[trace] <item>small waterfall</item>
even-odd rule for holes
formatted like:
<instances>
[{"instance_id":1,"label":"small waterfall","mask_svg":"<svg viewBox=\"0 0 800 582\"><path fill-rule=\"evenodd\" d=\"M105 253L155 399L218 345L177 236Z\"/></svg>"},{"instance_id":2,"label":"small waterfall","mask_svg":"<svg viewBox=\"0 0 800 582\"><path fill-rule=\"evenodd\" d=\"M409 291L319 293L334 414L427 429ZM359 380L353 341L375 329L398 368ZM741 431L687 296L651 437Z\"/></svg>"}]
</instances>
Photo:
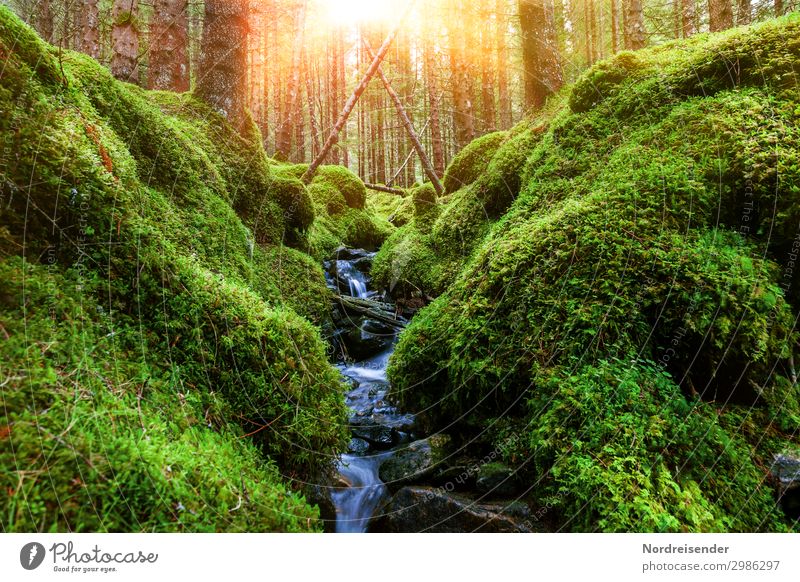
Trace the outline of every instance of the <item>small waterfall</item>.
<instances>
[{"instance_id":1,"label":"small waterfall","mask_svg":"<svg viewBox=\"0 0 800 582\"><path fill-rule=\"evenodd\" d=\"M352 297L364 299L367 298L367 289L365 284L357 279L352 278L348 278L348 282L350 290L350 294Z\"/></svg>"},{"instance_id":2,"label":"small waterfall","mask_svg":"<svg viewBox=\"0 0 800 582\"><path fill-rule=\"evenodd\" d=\"M378 471L385 455L357 456L344 454L337 468L341 476L350 486L330 494L337 509L336 533L362 533L366 531L370 519L380 503L387 496L387 489L378 476Z\"/></svg>"}]
</instances>

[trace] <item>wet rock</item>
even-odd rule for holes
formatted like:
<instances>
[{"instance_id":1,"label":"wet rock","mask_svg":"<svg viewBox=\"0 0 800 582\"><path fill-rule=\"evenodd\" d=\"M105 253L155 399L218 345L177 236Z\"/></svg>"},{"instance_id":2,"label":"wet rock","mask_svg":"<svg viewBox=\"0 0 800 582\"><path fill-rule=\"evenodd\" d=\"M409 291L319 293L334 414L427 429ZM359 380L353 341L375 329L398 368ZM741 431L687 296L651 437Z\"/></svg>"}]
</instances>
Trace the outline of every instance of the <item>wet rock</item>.
<instances>
[{"instance_id":1,"label":"wet rock","mask_svg":"<svg viewBox=\"0 0 800 582\"><path fill-rule=\"evenodd\" d=\"M774 455L773 463L771 467L771 474L777 486L777 494L784 512L793 519L800 517L800 455L796 454L785 454Z\"/></svg>"},{"instance_id":2,"label":"wet rock","mask_svg":"<svg viewBox=\"0 0 800 582\"><path fill-rule=\"evenodd\" d=\"M348 355L354 360L361 361L381 353L390 347L393 340L393 336L383 335L371 333L360 327L347 330L341 337Z\"/></svg>"},{"instance_id":3,"label":"wet rock","mask_svg":"<svg viewBox=\"0 0 800 582\"><path fill-rule=\"evenodd\" d=\"M342 246L336 249L334 253L333 260L348 261L365 258L370 258L374 256L374 253L363 249L353 249Z\"/></svg>"},{"instance_id":4,"label":"wet rock","mask_svg":"<svg viewBox=\"0 0 800 582\"><path fill-rule=\"evenodd\" d=\"M391 448L394 444L394 439L393 430L388 426L373 424L365 424L363 425L351 426L351 433L356 437L365 440L372 446L379 449L386 449Z\"/></svg>"},{"instance_id":5,"label":"wet rock","mask_svg":"<svg viewBox=\"0 0 800 582\"><path fill-rule=\"evenodd\" d=\"M420 532L443 533L477 532L488 533L508 533L544 531L544 527L531 516L530 510L524 503L516 502L508 505L480 503L466 496L450 493L430 487L420 487L412 486L400 489L380 512L371 527L371 531L391 533L413 533Z\"/></svg>"},{"instance_id":6,"label":"wet rock","mask_svg":"<svg viewBox=\"0 0 800 582\"><path fill-rule=\"evenodd\" d=\"M393 338L397 333L396 328L385 323L371 319L364 319L360 326L362 330L370 334L386 336Z\"/></svg>"},{"instance_id":7,"label":"wet rock","mask_svg":"<svg viewBox=\"0 0 800 582\"><path fill-rule=\"evenodd\" d=\"M342 481L340 475L334 476L325 476L318 479L319 483L305 485L303 492L309 504L315 505L319 508L321 521L325 532L334 532L336 524L336 508L332 496L332 492L339 488L348 486L348 484Z\"/></svg>"},{"instance_id":8,"label":"wet rock","mask_svg":"<svg viewBox=\"0 0 800 582\"><path fill-rule=\"evenodd\" d=\"M369 450L370 446L369 442L363 439L355 437L350 440L348 447L348 452L355 454L364 454Z\"/></svg>"},{"instance_id":9,"label":"wet rock","mask_svg":"<svg viewBox=\"0 0 800 582\"><path fill-rule=\"evenodd\" d=\"M476 487L479 492L488 494L497 497L513 497L520 492L520 485L514 470L500 463L488 463L481 466L478 471L476 482Z\"/></svg>"},{"instance_id":10,"label":"wet rock","mask_svg":"<svg viewBox=\"0 0 800 582\"><path fill-rule=\"evenodd\" d=\"M441 434L413 442L383 462L379 469L379 475L382 481L390 487L397 487L420 480L430 475L447 458L447 451L451 440L449 436Z\"/></svg>"}]
</instances>

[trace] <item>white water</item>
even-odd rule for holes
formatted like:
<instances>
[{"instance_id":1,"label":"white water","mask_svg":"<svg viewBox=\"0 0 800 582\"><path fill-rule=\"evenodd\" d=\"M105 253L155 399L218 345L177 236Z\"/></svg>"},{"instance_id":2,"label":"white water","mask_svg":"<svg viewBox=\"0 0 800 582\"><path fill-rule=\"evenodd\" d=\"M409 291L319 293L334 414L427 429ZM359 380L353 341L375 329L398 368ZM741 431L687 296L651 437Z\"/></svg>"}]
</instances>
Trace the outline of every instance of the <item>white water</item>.
<instances>
[{"instance_id":1,"label":"white water","mask_svg":"<svg viewBox=\"0 0 800 582\"><path fill-rule=\"evenodd\" d=\"M368 298L366 285L363 282L353 278L348 278L348 282L351 296L357 298L365 299Z\"/></svg>"},{"instance_id":2,"label":"white water","mask_svg":"<svg viewBox=\"0 0 800 582\"><path fill-rule=\"evenodd\" d=\"M339 473L351 486L334 491L331 495L332 500L337 510L336 533L361 533L366 532L369 521L380 503L388 494L385 486L378 476L379 467L388 453L378 453L373 455L366 456L344 455L338 465Z\"/></svg>"}]
</instances>

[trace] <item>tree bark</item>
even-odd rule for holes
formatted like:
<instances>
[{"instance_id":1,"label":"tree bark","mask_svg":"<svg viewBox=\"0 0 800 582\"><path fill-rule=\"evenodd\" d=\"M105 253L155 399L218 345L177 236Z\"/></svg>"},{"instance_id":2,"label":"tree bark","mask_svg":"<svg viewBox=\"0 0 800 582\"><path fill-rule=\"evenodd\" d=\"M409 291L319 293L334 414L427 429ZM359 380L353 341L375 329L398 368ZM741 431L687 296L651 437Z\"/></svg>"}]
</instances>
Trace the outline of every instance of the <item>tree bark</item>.
<instances>
[{"instance_id":1,"label":"tree bark","mask_svg":"<svg viewBox=\"0 0 800 582\"><path fill-rule=\"evenodd\" d=\"M496 0L496 14L495 41L497 54L498 96L499 106L500 128L505 130L510 128L513 124L512 104L509 90L508 67L508 57L507 36L508 20L506 12L508 5L507 0Z\"/></svg>"},{"instance_id":2,"label":"tree bark","mask_svg":"<svg viewBox=\"0 0 800 582\"><path fill-rule=\"evenodd\" d=\"M51 9L50 0L42 0L39 11L37 24L38 30L43 39L49 43L53 42L54 27L52 10Z\"/></svg>"},{"instance_id":3,"label":"tree bark","mask_svg":"<svg viewBox=\"0 0 800 582\"><path fill-rule=\"evenodd\" d=\"M746 25L751 23L752 17L752 7L751 0L738 0L737 7L737 25Z\"/></svg>"},{"instance_id":4,"label":"tree bark","mask_svg":"<svg viewBox=\"0 0 800 582\"><path fill-rule=\"evenodd\" d=\"M205 24L201 46L200 69L200 76L197 83L197 94L227 119L235 127L240 131L244 130L248 120L246 80L247 48L247 26L248 0L205 0Z\"/></svg>"},{"instance_id":5,"label":"tree bark","mask_svg":"<svg viewBox=\"0 0 800 582\"><path fill-rule=\"evenodd\" d=\"M325 143L320 153L313 161L301 179L306 185L312 181L318 169L333 146L337 143L339 135L357 102L376 73L387 53L414 3L409 1L405 12L397 22L395 26L386 38L372 62L369 68L346 103L331 133Z\"/></svg>"},{"instance_id":6,"label":"tree bark","mask_svg":"<svg viewBox=\"0 0 800 582\"><path fill-rule=\"evenodd\" d=\"M290 157L293 135L296 131L298 100L298 96L300 89L301 64L302 50L304 41L306 2L302 1L298 4L294 22L295 22L294 41L292 50L291 73L287 89L286 112L277 135L276 150L286 158Z\"/></svg>"},{"instance_id":7,"label":"tree bark","mask_svg":"<svg viewBox=\"0 0 800 582\"><path fill-rule=\"evenodd\" d=\"M618 52L619 48L619 21L618 0L610 0L611 28L611 37L612 53Z\"/></svg>"},{"instance_id":8,"label":"tree bark","mask_svg":"<svg viewBox=\"0 0 800 582\"><path fill-rule=\"evenodd\" d=\"M493 132L496 128L495 80L495 70L493 44L494 36L493 31L487 26L491 21L491 11L486 3L482 3L482 9L480 13L480 21L485 25L480 29L481 45L481 108L484 133Z\"/></svg>"},{"instance_id":9,"label":"tree bark","mask_svg":"<svg viewBox=\"0 0 800 582\"><path fill-rule=\"evenodd\" d=\"M563 83L563 79L556 41L553 5L552 0L519 0L519 14L522 33L523 59L525 78L525 99L527 108L539 108L543 106L548 96L557 91Z\"/></svg>"},{"instance_id":10,"label":"tree bark","mask_svg":"<svg viewBox=\"0 0 800 582\"><path fill-rule=\"evenodd\" d=\"M628 50L637 50L645 47L646 43L646 33L644 25L642 6L642 0L623 0L624 36L625 48Z\"/></svg>"},{"instance_id":11,"label":"tree bark","mask_svg":"<svg viewBox=\"0 0 800 582\"><path fill-rule=\"evenodd\" d=\"M430 139L434 169L438 176L443 176L445 168L444 144L441 123L441 96L439 90L437 64L437 57L434 38L435 28L431 23L432 19L426 17L423 32L424 72L429 111L430 129Z\"/></svg>"},{"instance_id":12,"label":"tree bark","mask_svg":"<svg viewBox=\"0 0 800 582\"><path fill-rule=\"evenodd\" d=\"M120 80L137 83L139 79L138 60L139 42L138 19L138 0L114 0L112 15L113 19L112 36L112 53L111 70L113 75Z\"/></svg>"},{"instance_id":13,"label":"tree bark","mask_svg":"<svg viewBox=\"0 0 800 582\"><path fill-rule=\"evenodd\" d=\"M187 10L188 4L187 0L155 0L153 17L151 21L149 45L149 85L151 89L181 92L189 91L189 65L187 47L187 37L188 25Z\"/></svg>"},{"instance_id":14,"label":"tree bark","mask_svg":"<svg viewBox=\"0 0 800 582\"><path fill-rule=\"evenodd\" d=\"M708 0L709 22L709 31L716 32L728 29L733 26L733 21L732 0Z\"/></svg>"},{"instance_id":15,"label":"tree bark","mask_svg":"<svg viewBox=\"0 0 800 582\"><path fill-rule=\"evenodd\" d=\"M96 59L99 57L99 23L98 0L85 0L82 6L81 21L81 50L86 54Z\"/></svg>"},{"instance_id":16,"label":"tree bark","mask_svg":"<svg viewBox=\"0 0 800 582\"><path fill-rule=\"evenodd\" d=\"M696 27L696 6L695 4L696 0L682 0L682 29L683 37L688 38L697 32Z\"/></svg>"},{"instance_id":17,"label":"tree bark","mask_svg":"<svg viewBox=\"0 0 800 582\"><path fill-rule=\"evenodd\" d=\"M473 103L470 97L470 90L469 67L465 53L465 29L455 26L462 14L463 4L461 0L451 0L451 8L449 34L452 96L453 100L453 120L456 136L456 141L459 148L463 148L473 140L475 136Z\"/></svg>"}]
</instances>

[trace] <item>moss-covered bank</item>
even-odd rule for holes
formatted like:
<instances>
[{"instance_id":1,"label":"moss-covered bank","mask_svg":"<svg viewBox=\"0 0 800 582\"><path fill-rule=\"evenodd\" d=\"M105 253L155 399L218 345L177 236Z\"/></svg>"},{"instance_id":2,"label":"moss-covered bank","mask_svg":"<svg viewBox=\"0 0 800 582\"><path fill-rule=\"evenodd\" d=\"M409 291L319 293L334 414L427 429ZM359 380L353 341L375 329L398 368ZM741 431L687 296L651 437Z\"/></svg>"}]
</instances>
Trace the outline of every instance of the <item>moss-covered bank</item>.
<instances>
[{"instance_id":1,"label":"moss-covered bank","mask_svg":"<svg viewBox=\"0 0 800 582\"><path fill-rule=\"evenodd\" d=\"M491 448L515 435L516 446L501 449L527 482L529 494L562 529L584 531L782 531L791 526L777 506L768 471L774 453L799 447L800 409L798 387L793 383L790 356L796 351L798 302L797 235L800 228L800 105L797 64L800 60L800 17L793 15L768 23L634 53L625 52L592 68L549 110L515 128L507 137L481 141L490 152L465 154L487 169L457 170L462 186L441 202L434 222L415 220L394 233L379 255L372 274L398 291L440 295L404 332L389 369L396 397L410 410L424 412L438 429L462 432Z\"/></svg>"},{"instance_id":2,"label":"moss-covered bank","mask_svg":"<svg viewBox=\"0 0 800 582\"><path fill-rule=\"evenodd\" d=\"M0 166L0 386L3 404L0 420L0 523L4 531L228 531L315 530L317 512L299 495L303 481L328 468L347 437L340 377L328 362L319 327L329 318L328 296L317 256L348 240L355 222L373 228L372 242L377 245L391 228L363 209L364 202L351 196L361 183L345 170L323 168L315 185L340 191L351 211L346 222L319 205L314 193L265 156L255 127L242 137L193 96L151 92L116 81L90 57L49 47L5 7L0 7L0 134L3 138ZM322 227L330 231L323 243L315 242Z\"/></svg>"}]
</instances>

